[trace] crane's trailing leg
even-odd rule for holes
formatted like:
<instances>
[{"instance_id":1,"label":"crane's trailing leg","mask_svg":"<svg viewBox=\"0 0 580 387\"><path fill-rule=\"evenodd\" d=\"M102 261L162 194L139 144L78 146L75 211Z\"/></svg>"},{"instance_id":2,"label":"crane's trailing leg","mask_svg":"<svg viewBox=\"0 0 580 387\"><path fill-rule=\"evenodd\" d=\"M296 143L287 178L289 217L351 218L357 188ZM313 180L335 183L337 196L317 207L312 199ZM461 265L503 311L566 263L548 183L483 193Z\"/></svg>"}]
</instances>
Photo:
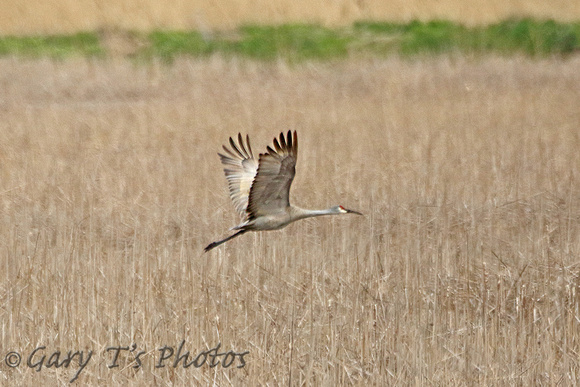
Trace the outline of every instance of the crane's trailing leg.
<instances>
[{"instance_id":1,"label":"crane's trailing leg","mask_svg":"<svg viewBox=\"0 0 580 387\"><path fill-rule=\"evenodd\" d=\"M206 252L230 240L248 231L249 230L243 229L236 233L222 240L210 243L209 245L205 247L204 251Z\"/></svg>"}]
</instances>

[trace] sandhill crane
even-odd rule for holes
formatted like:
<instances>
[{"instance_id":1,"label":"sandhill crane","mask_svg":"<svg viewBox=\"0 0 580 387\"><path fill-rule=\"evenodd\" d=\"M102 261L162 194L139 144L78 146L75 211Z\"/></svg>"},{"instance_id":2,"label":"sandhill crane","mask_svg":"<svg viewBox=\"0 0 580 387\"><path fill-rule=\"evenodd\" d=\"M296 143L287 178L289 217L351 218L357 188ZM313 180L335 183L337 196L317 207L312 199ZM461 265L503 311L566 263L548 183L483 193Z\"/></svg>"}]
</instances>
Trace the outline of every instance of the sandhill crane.
<instances>
[{"instance_id":1,"label":"sandhill crane","mask_svg":"<svg viewBox=\"0 0 580 387\"><path fill-rule=\"evenodd\" d=\"M243 223L230 229L238 231L234 234L222 240L210 243L204 250L208 251L248 231L273 230L281 229L294 221L310 217L326 215L354 214L363 215L359 212L347 209L339 205L323 210L308 210L291 205L289 201L289 192L295 173L295 167L297 159L297 133L288 131L286 139L284 133L280 133L280 140L273 138L274 149L267 147L267 153L260 154L258 161L253 155L250 145L249 136L246 136L246 145L240 133L238 135L238 144L230 137L229 142L231 149L223 145L226 154L217 153L220 157L228 183L230 196L236 209L245 219Z\"/></svg>"}]
</instances>

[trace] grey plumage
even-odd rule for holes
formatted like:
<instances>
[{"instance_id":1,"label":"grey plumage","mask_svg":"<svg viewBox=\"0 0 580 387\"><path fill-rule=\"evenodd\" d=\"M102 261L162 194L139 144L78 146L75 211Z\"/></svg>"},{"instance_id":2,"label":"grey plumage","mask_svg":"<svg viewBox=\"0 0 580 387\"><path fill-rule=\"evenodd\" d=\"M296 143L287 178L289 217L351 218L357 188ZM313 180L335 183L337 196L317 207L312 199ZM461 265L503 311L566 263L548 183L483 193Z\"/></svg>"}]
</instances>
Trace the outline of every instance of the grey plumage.
<instances>
[{"instance_id":1,"label":"grey plumage","mask_svg":"<svg viewBox=\"0 0 580 387\"><path fill-rule=\"evenodd\" d=\"M225 154L218 153L228 182L229 193L235 208L245 219L241 224L232 228L238 232L222 240L211 243L204 250L208 251L248 231L273 230L282 228L294 221L309 217L352 213L362 215L358 211L348 210L341 206L335 206L325 210L307 210L291 205L289 199L289 192L295 173L298 144L296 132L288 131L287 136L281 133L279 139L275 138L273 142L274 149L268 145L267 152L259 155L259 160L255 159L251 149L249 137L247 135L245 145L241 134L238 134L238 144L230 137L229 142L230 148L223 146Z\"/></svg>"}]
</instances>

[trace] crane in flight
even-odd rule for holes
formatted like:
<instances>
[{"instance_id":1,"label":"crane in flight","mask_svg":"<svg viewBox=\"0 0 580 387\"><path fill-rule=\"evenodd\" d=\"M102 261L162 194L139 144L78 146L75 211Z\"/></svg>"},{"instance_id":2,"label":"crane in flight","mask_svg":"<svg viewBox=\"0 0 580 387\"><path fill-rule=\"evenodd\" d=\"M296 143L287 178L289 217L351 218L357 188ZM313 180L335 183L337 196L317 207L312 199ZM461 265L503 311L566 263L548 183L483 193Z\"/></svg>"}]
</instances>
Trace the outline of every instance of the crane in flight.
<instances>
[{"instance_id":1,"label":"crane in flight","mask_svg":"<svg viewBox=\"0 0 580 387\"><path fill-rule=\"evenodd\" d=\"M289 192L295 173L295 167L297 159L297 133L288 131L286 139L283 132L273 141L274 149L267 147L267 152L259 155L259 159L255 158L252 152L248 135L245 144L239 132L237 145L230 136L229 142L231 149L223 145L225 154L218 153L228 182L230 196L236 209L245 219L241 224L232 228L236 233L224 239L210 243L204 250L208 251L228 241L249 231L274 230L280 229L297 220L323 215L362 214L356 211L347 209L340 205L322 210L308 210L291 205L289 201Z\"/></svg>"}]
</instances>

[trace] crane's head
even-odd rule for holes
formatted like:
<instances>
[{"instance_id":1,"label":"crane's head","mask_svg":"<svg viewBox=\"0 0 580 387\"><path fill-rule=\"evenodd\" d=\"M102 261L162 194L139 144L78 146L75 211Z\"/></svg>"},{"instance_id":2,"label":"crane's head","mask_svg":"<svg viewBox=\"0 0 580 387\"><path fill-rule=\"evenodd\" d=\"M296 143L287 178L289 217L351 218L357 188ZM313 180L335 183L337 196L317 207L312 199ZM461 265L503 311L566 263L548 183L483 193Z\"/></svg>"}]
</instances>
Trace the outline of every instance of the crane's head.
<instances>
[{"instance_id":1,"label":"crane's head","mask_svg":"<svg viewBox=\"0 0 580 387\"><path fill-rule=\"evenodd\" d=\"M347 209L340 205L339 205L332 208L336 213L345 214L351 213L359 215L363 215L363 214L357 211Z\"/></svg>"}]
</instances>

